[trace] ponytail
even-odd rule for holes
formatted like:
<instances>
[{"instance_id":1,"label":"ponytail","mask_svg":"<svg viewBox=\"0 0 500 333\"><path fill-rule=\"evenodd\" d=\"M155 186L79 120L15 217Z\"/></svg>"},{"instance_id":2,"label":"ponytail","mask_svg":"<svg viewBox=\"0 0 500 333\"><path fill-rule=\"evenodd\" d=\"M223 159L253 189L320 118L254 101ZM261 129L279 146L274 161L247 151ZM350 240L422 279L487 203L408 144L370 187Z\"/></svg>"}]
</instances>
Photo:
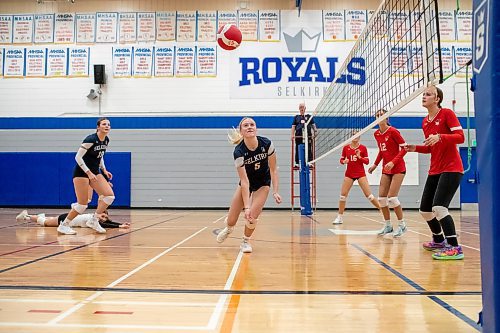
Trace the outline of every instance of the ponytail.
<instances>
[{"instance_id":1,"label":"ponytail","mask_svg":"<svg viewBox=\"0 0 500 333\"><path fill-rule=\"evenodd\" d=\"M228 140L231 144L236 145L240 143L243 139L243 137L238 129L237 129L233 127L227 134Z\"/></svg>"}]
</instances>

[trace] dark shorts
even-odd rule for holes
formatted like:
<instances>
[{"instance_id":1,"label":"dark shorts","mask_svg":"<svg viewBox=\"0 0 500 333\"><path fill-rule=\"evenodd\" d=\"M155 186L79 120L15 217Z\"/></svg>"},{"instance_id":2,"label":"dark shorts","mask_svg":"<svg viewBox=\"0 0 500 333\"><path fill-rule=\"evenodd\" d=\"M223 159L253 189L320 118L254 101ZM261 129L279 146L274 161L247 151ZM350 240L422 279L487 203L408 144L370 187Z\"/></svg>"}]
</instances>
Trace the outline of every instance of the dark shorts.
<instances>
[{"instance_id":1,"label":"dark shorts","mask_svg":"<svg viewBox=\"0 0 500 333\"><path fill-rule=\"evenodd\" d=\"M59 225L65 220L68 215L68 213L64 213L66 214L62 214L58 216L58 223Z\"/></svg>"},{"instance_id":2,"label":"dark shorts","mask_svg":"<svg viewBox=\"0 0 500 333\"><path fill-rule=\"evenodd\" d=\"M88 178L88 176L78 165L76 166L75 167L73 173L73 178L81 177L86 178ZM96 175L97 175L100 173L99 170L89 170Z\"/></svg>"},{"instance_id":3,"label":"dark shorts","mask_svg":"<svg viewBox=\"0 0 500 333\"><path fill-rule=\"evenodd\" d=\"M264 186L271 186L271 179L265 179L265 180L257 182L254 182L250 183L249 189L250 193L255 192L259 189ZM241 187L241 182L239 184Z\"/></svg>"},{"instance_id":4,"label":"dark shorts","mask_svg":"<svg viewBox=\"0 0 500 333\"><path fill-rule=\"evenodd\" d=\"M384 175L391 176L398 174L402 174L405 175L406 173L406 171L402 171L404 172L401 172L393 174L383 173L385 172L381 173Z\"/></svg>"}]
</instances>

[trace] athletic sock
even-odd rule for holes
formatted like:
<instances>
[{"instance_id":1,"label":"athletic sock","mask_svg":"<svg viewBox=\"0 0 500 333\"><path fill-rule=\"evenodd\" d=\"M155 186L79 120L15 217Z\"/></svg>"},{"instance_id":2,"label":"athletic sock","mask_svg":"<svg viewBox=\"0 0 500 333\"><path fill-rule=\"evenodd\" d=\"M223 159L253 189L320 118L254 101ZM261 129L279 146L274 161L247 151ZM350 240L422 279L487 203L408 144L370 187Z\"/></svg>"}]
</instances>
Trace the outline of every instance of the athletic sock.
<instances>
[{"instance_id":1,"label":"athletic sock","mask_svg":"<svg viewBox=\"0 0 500 333\"><path fill-rule=\"evenodd\" d=\"M449 245L454 246L458 246L458 242L456 233L455 226L453 219L450 214L441 219L440 221L444 234Z\"/></svg>"},{"instance_id":2,"label":"athletic sock","mask_svg":"<svg viewBox=\"0 0 500 333\"><path fill-rule=\"evenodd\" d=\"M438 220L434 217L432 220L428 221L427 222L432 233L433 241L436 243L441 243L445 240L441 226L441 225Z\"/></svg>"}]
</instances>

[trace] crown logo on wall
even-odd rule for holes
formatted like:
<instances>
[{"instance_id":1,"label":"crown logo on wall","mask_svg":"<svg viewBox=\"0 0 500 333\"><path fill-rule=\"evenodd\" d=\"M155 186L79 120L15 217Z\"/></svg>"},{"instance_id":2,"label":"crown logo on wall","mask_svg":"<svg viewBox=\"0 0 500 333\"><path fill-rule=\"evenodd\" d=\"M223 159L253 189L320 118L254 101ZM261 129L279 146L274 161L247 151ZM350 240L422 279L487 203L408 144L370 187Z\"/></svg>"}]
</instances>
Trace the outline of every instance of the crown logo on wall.
<instances>
[{"instance_id":1,"label":"crown logo on wall","mask_svg":"<svg viewBox=\"0 0 500 333\"><path fill-rule=\"evenodd\" d=\"M304 29L301 29L295 36L291 36L284 32L284 36L287 47L289 52L315 52L317 48L321 32L311 37Z\"/></svg>"}]
</instances>

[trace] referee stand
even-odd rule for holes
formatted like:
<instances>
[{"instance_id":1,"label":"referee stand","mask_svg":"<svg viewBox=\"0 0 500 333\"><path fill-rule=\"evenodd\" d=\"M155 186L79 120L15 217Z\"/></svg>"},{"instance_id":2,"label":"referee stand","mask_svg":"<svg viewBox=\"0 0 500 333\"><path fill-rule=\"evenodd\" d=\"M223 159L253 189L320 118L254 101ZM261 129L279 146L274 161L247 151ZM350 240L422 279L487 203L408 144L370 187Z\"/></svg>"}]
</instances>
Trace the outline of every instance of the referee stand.
<instances>
[{"instance_id":1,"label":"referee stand","mask_svg":"<svg viewBox=\"0 0 500 333\"><path fill-rule=\"evenodd\" d=\"M316 189L316 169L315 164L309 165L306 162L306 149L305 144L298 144L299 158L299 165L295 165L296 144L294 139L302 137L294 136L291 140L291 159L290 163L291 191L291 206L293 211L296 207L296 203L300 203L301 215L312 215L312 210L316 209L317 194ZM315 156L315 138L313 137L311 141L311 146L312 156L308 157L308 160L314 160Z\"/></svg>"}]
</instances>

